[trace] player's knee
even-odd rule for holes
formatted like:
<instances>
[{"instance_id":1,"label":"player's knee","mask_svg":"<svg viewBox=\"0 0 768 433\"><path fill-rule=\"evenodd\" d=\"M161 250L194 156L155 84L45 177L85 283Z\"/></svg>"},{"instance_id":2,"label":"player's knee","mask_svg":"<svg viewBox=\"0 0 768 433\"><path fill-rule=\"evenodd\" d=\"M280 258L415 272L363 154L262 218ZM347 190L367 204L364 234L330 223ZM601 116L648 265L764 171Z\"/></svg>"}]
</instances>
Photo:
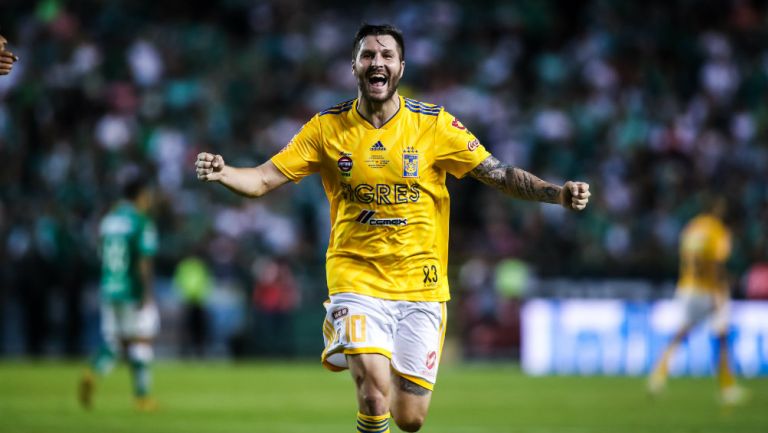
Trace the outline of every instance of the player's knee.
<instances>
[{"instance_id":1,"label":"player's knee","mask_svg":"<svg viewBox=\"0 0 768 433\"><path fill-rule=\"evenodd\" d=\"M424 416L420 414L411 413L409 414L393 414L395 422L400 429L406 432L417 432L422 426L424 422Z\"/></svg>"},{"instance_id":2,"label":"player's knee","mask_svg":"<svg viewBox=\"0 0 768 433\"><path fill-rule=\"evenodd\" d=\"M364 413L379 415L389 411L387 398L385 397L383 393L376 389L372 389L362 395L360 400L361 400L362 409Z\"/></svg>"},{"instance_id":3,"label":"player's knee","mask_svg":"<svg viewBox=\"0 0 768 433\"><path fill-rule=\"evenodd\" d=\"M367 382L360 384L358 391L360 405L363 412L368 414L375 415L383 414L389 411L389 404L388 399L382 388L378 386L375 382Z\"/></svg>"}]
</instances>

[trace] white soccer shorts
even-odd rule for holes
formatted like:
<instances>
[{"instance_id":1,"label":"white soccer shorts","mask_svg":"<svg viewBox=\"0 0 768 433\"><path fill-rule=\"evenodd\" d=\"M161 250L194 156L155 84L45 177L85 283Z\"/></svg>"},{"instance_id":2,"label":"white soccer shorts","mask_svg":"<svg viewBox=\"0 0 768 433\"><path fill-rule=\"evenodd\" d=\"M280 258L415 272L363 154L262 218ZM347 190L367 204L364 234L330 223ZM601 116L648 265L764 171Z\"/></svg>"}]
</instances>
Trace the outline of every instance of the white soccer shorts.
<instances>
[{"instance_id":1,"label":"white soccer shorts","mask_svg":"<svg viewBox=\"0 0 768 433\"><path fill-rule=\"evenodd\" d=\"M104 303L101 307L101 328L104 339L109 342L116 342L122 339L139 338L146 339L150 339L155 337L159 329L159 314L156 305L152 303L146 304L143 308L139 308L138 304L129 302L122 303Z\"/></svg>"},{"instance_id":2,"label":"white soccer shorts","mask_svg":"<svg viewBox=\"0 0 768 433\"><path fill-rule=\"evenodd\" d=\"M431 391L435 383L445 332L447 317L445 302L420 302L387 300L350 293L331 295L330 301L325 303L327 312L323 328L325 347L321 357L324 366L333 371L338 371L348 368L346 355L376 353L389 357L393 371L401 376Z\"/></svg>"},{"instance_id":3,"label":"white soccer shorts","mask_svg":"<svg viewBox=\"0 0 768 433\"><path fill-rule=\"evenodd\" d=\"M713 330L718 333L723 333L727 331L729 317L730 303L728 302L721 306L717 306L712 295L704 294L699 294L685 293L677 296L678 301L680 305L684 326L695 326L711 316L711 325Z\"/></svg>"}]
</instances>

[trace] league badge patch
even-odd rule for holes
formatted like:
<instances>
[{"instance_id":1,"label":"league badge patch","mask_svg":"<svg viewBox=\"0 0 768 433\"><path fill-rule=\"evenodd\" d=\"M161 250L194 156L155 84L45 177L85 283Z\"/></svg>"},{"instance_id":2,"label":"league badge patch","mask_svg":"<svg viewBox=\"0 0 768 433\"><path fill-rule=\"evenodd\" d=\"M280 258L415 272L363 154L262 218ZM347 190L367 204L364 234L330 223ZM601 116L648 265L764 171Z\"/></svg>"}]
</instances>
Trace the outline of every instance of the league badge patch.
<instances>
[{"instance_id":1,"label":"league badge patch","mask_svg":"<svg viewBox=\"0 0 768 433\"><path fill-rule=\"evenodd\" d=\"M350 171L352 167L352 159L347 156L342 156L338 161L338 166L341 171L346 172Z\"/></svg>"},{"instance_id":2,"label":"league badge patch","mask_svg":"<svg viewBox=\"0 0 768 433\"><path fill-rule=\"evenodd\" d=\"M340 157L337 162L338 167L342 176L346 177L350 177L351 173L350 172L353 166L353 162L351 158L351 154L342 152Z\"/></svg>"},{"instance_id":3,"label":"league badge patch","mask_svg":"<svg viewBox=\"0 0 768 433\"><path fill-rule=\"evenodd\" d=\"M334 311L333 310L332 316L334 320L337 320L341 318L346 316L348 313L348 308L346 307L342 307L338 309Z\"/></svg>"}]
</instances>

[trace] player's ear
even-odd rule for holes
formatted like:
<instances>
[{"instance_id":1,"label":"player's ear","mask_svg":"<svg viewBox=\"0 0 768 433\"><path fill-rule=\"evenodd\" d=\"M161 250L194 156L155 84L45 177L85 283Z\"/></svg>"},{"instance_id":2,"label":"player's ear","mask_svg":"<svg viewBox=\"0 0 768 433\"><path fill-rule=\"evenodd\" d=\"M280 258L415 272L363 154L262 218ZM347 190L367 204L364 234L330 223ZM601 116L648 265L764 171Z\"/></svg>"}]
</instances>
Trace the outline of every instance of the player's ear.
<instances>
[{"instance_id":1,"label":"player's ear","mask_svg":"<svg viewBox=\"0 0 768 433\"><path fill-rule=\"evenodd\" d=\"M399 79L403 79L402 78L404 74L405 66L405 61L401 61L401 71L400 69Z\"/></svg>"}]
</instances>

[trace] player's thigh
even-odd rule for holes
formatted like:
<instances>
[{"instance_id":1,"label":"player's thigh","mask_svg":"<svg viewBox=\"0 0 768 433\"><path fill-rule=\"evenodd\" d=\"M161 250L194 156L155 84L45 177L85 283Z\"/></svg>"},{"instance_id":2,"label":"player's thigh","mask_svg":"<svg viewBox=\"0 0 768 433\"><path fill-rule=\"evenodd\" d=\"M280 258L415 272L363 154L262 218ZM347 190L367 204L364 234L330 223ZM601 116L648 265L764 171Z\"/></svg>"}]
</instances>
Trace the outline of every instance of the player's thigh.
<instances>
[{"instance_id":1,"label":"player's thigh","mask_svg":"<svg viewBox=\"0 0 768 433\"><path fill-rule=\"evenodd\" d=\"M447 317L445 303L431 302L407 303L405 313L398 321L394 339L394 350L392 360L393 370L401 377L431 391L436 382L439 363L445 332Z\"/></svg>"},{"instance_id":2,"label":"player's thigh","mask_svg":"<svg viewBox=\"0 0 768 433\"><path fill-rule=\"evenodd\" d=\"M687 328L692 328L706 319L712 312L714 308L714 303L712 299L709 295L696 293L694 294L687 294L680 297L679 300L681 308L683 326Z\"/></svg>"},{"instance_id":3,"label":"player's thigh","mask_svg":"<svg viewBox=\"0 0 768 433\"><path fill-rule=\"evenodd\" d=\"M730 301L727 301L721 304L716 304L713 311L711 315L712 325L712 329L715 334L720 335L724 335L728 333L730 314Z\"/></svg>"},{"instance_id":4,"label":"player's thigh","mask_svg":"<svg viewBox=\"0 0 768 433\"><path fill-rule=\"evenodd\" d=\"M370 354L362 354L346 355L347 361L351 375L358 386L365 382L374 384L381 389L389 389L390 362L388 358L379 354L372 353Z\"/></svg>"},{"instance_id":5,"label":"player's thigh","mask_svg":"<svg viewBox=\"0 0 768 433\"><path fill-rule=\"evenodd\" d=\"M380 354L372 353L356 354L346 355L347 362L349 370L357 389L357 395L359 407L370 414L381 414L386 412L390 394L390 361L387 357Z\"/></svg>"},{"instance_id":6,"label":"player's thigh","mask_svg":"<svg viewBox=\"0 0 768 433\"><path fill-rule=\"evenodd\" d=\"M394 372L393 371L392 376L393 387L390 411L398 424L404 423L413 423L422 424L428 412L431 401L432 391L405 378Z\"/></svg>"},{"instance_id":7,"label":"player's thigh","mask_svg":"<svg viewBox=\"0 0 768 433\"><path fill-rule=\"evenodd\" d=\"M408 431L419 428L425 419L431 401L432 389L436 381L438 366L444 338L447 318L445 303L426 302L408 304L404 317L399 321L395 338L395 351L393 355L393 392L391 402L391 410L397 424Z\"/></svg>"},{"instance_id":8,"label":"player's thigh","mask_svg":"<svg viewBox=\"0 0 768 433\"><path fill-rule=\"evenodd\" d=\"M103 303L100 307L100 330L103 341L114 350L118 350L118 344L121 338L120 319L120 312L117 304L109 303Z\"/></svg>"},{"instance_id":9,"label":"player's thigh","mask_svg":"<svg viewBox=\"0 0 768 433\"><path fill-rule=\"evenodd\" d=\"M147 304L141 307L136 304L126 304L123 327L124 331L124 337L133 341L142 341L149 342L156 336L159 329L159 314L156 304Z\"/></svg>"},{"instance_id":10,"label":"player's thigh","mask_svg":"<svg viewBox=\"0 0 768 433\"><path fill-rule=\"evenodd\" d=\"M325 366L332 370L344 369L348 367L347 359L349 355L368 354L378 354L387 358L392 357L393 346L393 331L395 323L389 310L392 304L375 298L349 293L331 296L330 303L326 304L327 312L323 327L325 346L322 356L322 360Z\"/></svg>"}]
</instances>

